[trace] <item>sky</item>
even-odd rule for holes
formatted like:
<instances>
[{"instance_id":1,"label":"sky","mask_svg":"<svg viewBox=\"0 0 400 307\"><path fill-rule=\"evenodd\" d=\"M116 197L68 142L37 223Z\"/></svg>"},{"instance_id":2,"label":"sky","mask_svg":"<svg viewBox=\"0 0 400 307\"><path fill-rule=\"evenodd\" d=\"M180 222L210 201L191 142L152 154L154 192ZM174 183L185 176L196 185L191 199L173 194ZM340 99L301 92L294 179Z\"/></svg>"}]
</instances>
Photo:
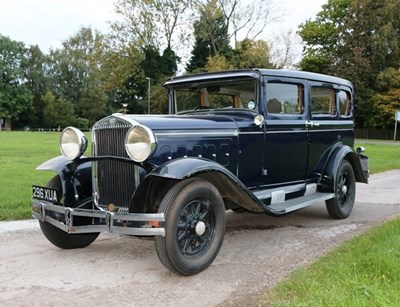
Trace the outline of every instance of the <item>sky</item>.
<instances>
[{"instance_id":1,"label":"sky","mask_svg":"<svg viewBox=\"0 0 400 307\"><path fill-rule=\"evenodd\" d=\"M115 0L3 0L0 6L0 34L8 37L13 40L25 42L26 46L37 44L43 52L47 53L51 47L54 49L61 47L61 43L79 31L80 27L91 27L98 30L103 33L109 33L109 22L118 19L118 15L114 11L114 4ZM299 24L314 16L321 10L321 6L327 2L327 0L308 0L304 1L296 0L275 0L278 6L283 11L283 17L281 21L270 26L271 32L278 33L279 31L292 29L296 31Z\"/></svg>"}]
</instances>

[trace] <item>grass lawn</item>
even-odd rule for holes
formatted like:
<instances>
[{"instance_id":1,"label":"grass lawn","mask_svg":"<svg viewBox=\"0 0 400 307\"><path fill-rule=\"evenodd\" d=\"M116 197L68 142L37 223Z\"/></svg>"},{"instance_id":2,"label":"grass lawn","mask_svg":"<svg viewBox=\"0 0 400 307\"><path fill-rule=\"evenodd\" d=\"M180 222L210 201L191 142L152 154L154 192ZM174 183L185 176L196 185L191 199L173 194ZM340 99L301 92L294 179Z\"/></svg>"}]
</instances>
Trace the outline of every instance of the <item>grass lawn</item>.
<instances>
[{"instance_id":1,"label":"grass lawn","mask_svg":"<svg viewBox=\"0 0 400 307\"><path fill-rule=\"evenodd\" d=\"M39 165L47 160L61 154L58 147L59 132L6 132L2 131L0 134L0 220L26 219L31 217L31 210L30 201L32 190L31 188L32 184L43 185L54 175L51 172L37 171L34 169Z\"/></svg>"},{"instance_id":2,"label":"grass lawn","mask_svg":"<svg viewBox=\"0 0 400 307\"><path fill-rule=\"evenodd\" d=\"M371 173L377 173L394 169L400 169L400 142L385 142L375 141L361 140L357 140L355 146L356 149L359 146L363 146L366 150L365 154L369 156L369 165Z\"/></svg>"},{"instance_id":3,"label":"grass lawn","mask_svg":"<svg viewBox=\"0 0 400 307\"><path fill-rule=\"evenodd\" d=\"M308 268L296 270L288 279L280 283L268 293L264 294L259 302L258 306L400 306L400 268L399 264L400 254L400 218L386 223L371 230L361 236L348 241L332 252L318 260Z\"/></svg>"}]
</instances>

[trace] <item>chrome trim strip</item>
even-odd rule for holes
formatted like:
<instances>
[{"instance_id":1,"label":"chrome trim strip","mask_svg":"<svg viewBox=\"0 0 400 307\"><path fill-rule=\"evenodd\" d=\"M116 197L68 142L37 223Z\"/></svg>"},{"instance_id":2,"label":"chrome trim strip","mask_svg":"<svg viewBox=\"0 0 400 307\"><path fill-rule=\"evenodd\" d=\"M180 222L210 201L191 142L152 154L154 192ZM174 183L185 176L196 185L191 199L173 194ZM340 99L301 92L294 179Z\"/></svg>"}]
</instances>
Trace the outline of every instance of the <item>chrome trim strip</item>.
<instances>
[{"instance_id":1,"label":"chrome trim strip","mask_svg":"<svg viewBox=\"0 0 400 307\"><path fill-rule=\"evenodd\" d=\"M345 131L353 131L353 129L322 129L314 130L310 129L309 132L330 132Z\"/></svg>"},{"instance_id":2,"label":"chrome trim strip","mask_svg":"<svg viewBox=\"0 0 400 307\"><path fill-rule=\"evenodd\" d=\"M153 236L158 235L165 236L165 228L161 227L151 227L147 226L143 227L132 227L128 224L121 226L115 224L116 221L121 222L151 222L149 221L162 222L166 221L164 213L121 213L106 211L83 209L77 209L55 205L49 202L32 199L32 217L44 222L46 222L69 234L89 233L98 232L106 232L131 235L140 236ZM73 217L85 217L96 218L105 220L105 224L77 226L73 226ZM47 211L55 212L64 215L66 223L62 223L48 215Z\"/></svg>"},{"instance_id":3,"label":"chrome trim strip","mask_svg":"<svg viewBox=\"0 0 400 307\"><path fill-rule=\"evenodd\" d=\"M139 125L141 124L137 121L120 113L115 113L102 119L95 123L93 127L92 126L92 130L99 129L120 128L124 128L128 127L128 128L135 125Z\"/></svg>"},{"instance_id":4,"label":"chrome trim strip","mask_svg":"<svg viewBox=\"0 0 400 307\"><path fill-rule=\"evenodd\" d=\"M263 131L260 131L256 132L239 132L239 135L249 135L258 134L263 135L266 133Z\"/></svg>"},{"instance_id":5,"label":"chrome trim strip","mask_svg":"<svg viewBox=\"0 0 400 307\"><path fill-rule=\"evenodd\" d=\"M197 131L181 131L161 132L153 131L156 136L156 137L161 136L171 137L192 136L238 136L238 133L239 134L237 130L219 131L213 130L206 131L202 130L202 131L195 132Z\"/></svg>"},{"instance_id":6,"label":"chrome trim strip","mask_svg":"<svg viewBox=\"0 0 400 307\"><path fill-rule=\"evenodd\" d=\"M298 130L278 130L271 131L267 130L266 133L269 134L289 133L296 133L321 132L328 132L347 131L353 131L353 129L322 129L314 130L310 129L306 128L308 129Z\"/></svg>"},{"instance_id":7,"label":"chrome trim strip","mask_svg":"<svg viewBox=\"0 0 400 307\"><path fill-rule=\"evenodd\" d=\"M308 129L304 129L302 130L289 130L269 131L267 129L266 133L268 134L272 134L289 133L307 133L309 132Z\"/></svg>"}]
</instances>

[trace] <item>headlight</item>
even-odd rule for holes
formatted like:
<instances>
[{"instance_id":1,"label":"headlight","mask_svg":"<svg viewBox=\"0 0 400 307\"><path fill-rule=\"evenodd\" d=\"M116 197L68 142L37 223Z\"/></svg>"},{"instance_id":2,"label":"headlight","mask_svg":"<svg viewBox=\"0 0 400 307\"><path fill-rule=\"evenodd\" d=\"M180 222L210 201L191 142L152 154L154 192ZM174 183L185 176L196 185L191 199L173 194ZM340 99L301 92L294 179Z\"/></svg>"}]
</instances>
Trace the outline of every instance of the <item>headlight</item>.
<instances>
[{"instance_id":1,"label":"headlight","mask_svg":"<svg viewBox=\"0 0 400 307\"><path fill-rule=\"evenodd\" d=\"M68 159L73 160L79 157L83 154L87 147L87 140L84 134L79 130L75 128L71 127L67 127L62 131L60 139L60 149L62 154Z\"/></svg>"},{"instance_id":2,"label":"headlight","mask_svg":"<svg viewBox=\"0 0 400 307\"><path fill-rule=\"evenodd\" d=\"M125 147L126 151L130 158L131 158L136 162L142 162L146 160L154 151L156 147L155 136L149 128L142 126L133 126L128 132L125 139Z\"/></svg>"}]
</instances>

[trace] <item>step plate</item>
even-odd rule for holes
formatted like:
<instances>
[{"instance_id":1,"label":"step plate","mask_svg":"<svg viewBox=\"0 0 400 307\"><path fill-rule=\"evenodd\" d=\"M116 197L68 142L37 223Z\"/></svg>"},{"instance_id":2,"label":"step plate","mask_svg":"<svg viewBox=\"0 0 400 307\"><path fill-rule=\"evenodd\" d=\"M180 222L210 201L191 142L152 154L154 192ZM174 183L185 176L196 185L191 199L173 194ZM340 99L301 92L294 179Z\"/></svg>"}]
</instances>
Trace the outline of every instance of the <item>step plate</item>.
<instances>
[{"instance_id":1,"label":"step plate","mask_svg":"<svg viewBox=\"0 0 400 307\"><path fill-rule=\"evenodd\" d=\"M335 197L335 193L317 193L313 194L296 198L286 201L269 205L268 208L273 212L279 214L283 214L298 210L324 201Z\"/></svg>"}]
</instances>

